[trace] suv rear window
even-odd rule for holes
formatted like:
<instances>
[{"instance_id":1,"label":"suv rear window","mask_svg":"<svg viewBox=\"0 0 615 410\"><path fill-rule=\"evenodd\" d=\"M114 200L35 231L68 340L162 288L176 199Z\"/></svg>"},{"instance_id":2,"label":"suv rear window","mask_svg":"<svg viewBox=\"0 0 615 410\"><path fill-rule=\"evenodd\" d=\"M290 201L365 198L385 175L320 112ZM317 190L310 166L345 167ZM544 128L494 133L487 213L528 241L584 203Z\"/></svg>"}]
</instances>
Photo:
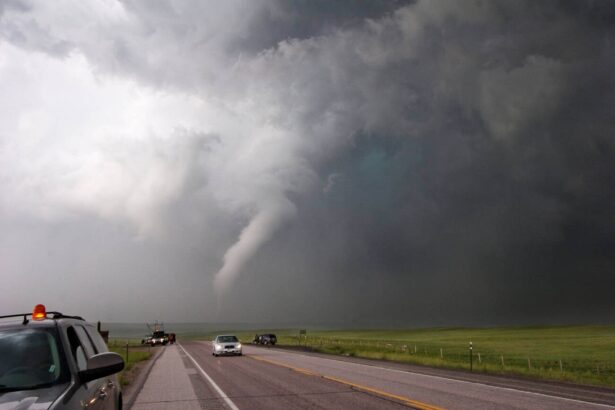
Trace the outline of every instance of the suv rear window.
<instances>
[{"instance_id":1,"label":"suv rear window","mask_svg":"<svg viewBox=\"0 0 615 410\"><path fill-rule=\"evenodd\" d=\"M69 374L57 336L56 329L6 329L0 331L0 372L0 393L4 391L33 389L69 381Z\"/></svg>"}]
</instances>

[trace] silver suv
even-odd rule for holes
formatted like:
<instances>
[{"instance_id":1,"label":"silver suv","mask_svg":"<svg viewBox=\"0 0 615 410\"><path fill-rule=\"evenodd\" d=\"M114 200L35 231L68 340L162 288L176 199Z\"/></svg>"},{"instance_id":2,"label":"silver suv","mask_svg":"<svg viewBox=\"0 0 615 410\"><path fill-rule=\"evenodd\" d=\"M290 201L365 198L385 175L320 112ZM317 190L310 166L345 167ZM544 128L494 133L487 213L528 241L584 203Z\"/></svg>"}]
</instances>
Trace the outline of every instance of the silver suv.
<instances>
[{"instance_id":1,"label":"silver suv","mask_svg":"<svg viewBox=\"0 0 615 410\"><path fill-rule=\"evenodd\" d=\"M118 354L109 352L104 341L94 326L84 321L81 317L64 315L58 312L45 312L44 305L38 305L31 314L0 316L0 409L75 409L82 408L106 410L122 408L122 397L119 384L115 374L124 368L124 361Z\"/></svg>"}]
</instances>

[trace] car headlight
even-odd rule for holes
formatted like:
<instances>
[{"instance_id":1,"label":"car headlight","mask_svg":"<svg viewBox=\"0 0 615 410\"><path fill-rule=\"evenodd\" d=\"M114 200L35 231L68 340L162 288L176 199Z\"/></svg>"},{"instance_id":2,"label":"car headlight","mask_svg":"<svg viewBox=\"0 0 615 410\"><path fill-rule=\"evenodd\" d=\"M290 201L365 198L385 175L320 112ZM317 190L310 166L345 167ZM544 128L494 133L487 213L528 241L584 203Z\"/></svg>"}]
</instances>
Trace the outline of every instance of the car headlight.
<instances>
[{"instance_id":1,"label":"car headlight","mask_svg":"<svg viewBox=\"0 0 615 410\"><path fill-rule=\"evenodd\" d=\"M219 350L223 347L219 344L215 344L214 347L216 350Z\"/></svg>"},{"instance_id":2,"label":"car headlight","mask_svg":"<svg viewBox=\"0 0 615 410\"><path fill-rule=\"evenodd\" d=\"M236 348L240 348L239 349L242 347L241 343L238 343L236 346Z\"/></svg>"}]
</instances>

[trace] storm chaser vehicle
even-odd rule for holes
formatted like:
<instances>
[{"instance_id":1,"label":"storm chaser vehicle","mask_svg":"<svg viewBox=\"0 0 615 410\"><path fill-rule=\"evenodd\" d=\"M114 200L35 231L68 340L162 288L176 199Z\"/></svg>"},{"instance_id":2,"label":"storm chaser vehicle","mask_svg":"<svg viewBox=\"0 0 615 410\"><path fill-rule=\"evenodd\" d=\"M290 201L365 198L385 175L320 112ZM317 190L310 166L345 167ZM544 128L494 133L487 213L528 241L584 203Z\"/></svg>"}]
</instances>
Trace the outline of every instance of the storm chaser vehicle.
<instances>
[{"instance_id":1,"label":"storm chaser vehicle","mask_svg":"<svg viewBox=\"0 0 615 410\"><path fill-rule=\"evenodd\" d=\"M168 335L163 332L165 331L160 330L158 331L154 331L151 338L150 342L151 346L160 345L166 345L168 342Z\"/></svg>"},{"instance_id":2,"label":"storm chaser vehicle","mask_svg":"<svg viewBox=\"0 0 615 410\"><path fill-rule=\"evenodd\" d=\"M0 409L77 409L81 408L104 409L122 409L122 396L116 374L124 368L124 362L120 355L108 351L106 344L94 326L77 316L70 316L57 312L46 312L45 305L37 305L31 313L0 316Z\"/></svg>"}]
</instances>

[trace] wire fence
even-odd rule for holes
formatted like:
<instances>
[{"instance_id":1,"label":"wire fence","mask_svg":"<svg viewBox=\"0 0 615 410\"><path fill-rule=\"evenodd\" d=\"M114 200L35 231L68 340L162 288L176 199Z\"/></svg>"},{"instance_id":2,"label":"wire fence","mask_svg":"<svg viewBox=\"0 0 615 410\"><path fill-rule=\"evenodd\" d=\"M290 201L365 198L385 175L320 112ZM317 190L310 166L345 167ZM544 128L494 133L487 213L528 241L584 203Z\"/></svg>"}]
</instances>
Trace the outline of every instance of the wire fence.
<instances>
[{"instance_id":1,"label":"wire fence","mask_svg":"<svg viewBox=\"0 0 615 410\"><path fill-rule=\"evenodd\" d=\"M302 346L321 351L351 356L389 360L494 373L510 373L537 376L543 378L556 379L595 384L615 386L615 354L612 361L604 360L578 359L541 352L523 353L490 350L474 343L471 351L469 345L437 344L427 344L423 342L363 339L351 339L307 336L288 336L279 341L283 344Z\"/></svg>"}]
</instances>

